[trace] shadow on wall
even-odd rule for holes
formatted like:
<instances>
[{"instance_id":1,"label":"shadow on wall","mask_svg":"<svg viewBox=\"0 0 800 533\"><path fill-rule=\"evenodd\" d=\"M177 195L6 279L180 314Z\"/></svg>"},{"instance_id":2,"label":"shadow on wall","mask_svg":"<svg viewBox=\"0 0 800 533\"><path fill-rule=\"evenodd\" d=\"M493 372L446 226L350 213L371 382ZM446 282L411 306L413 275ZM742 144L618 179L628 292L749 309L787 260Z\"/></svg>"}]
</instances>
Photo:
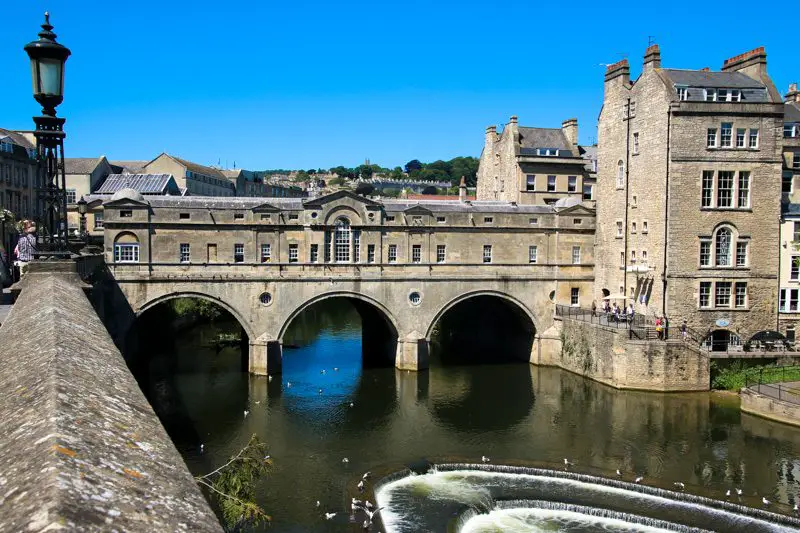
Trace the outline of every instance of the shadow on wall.
<instances>
[{"instance_id":1,"label":"shadow on wall","mask_svg":"<svg viewBox=\"0 0 800 533\"><path fill-rule=\"evenodd\" d=\"M446 312L435 326L431 336L432 346L432 355L445 365L476 364L499 364L514 361L529 361L535 334L535 327L528 316L517 305L497 296L479 295L460 302Z\"/></svg>"}]
</instances>

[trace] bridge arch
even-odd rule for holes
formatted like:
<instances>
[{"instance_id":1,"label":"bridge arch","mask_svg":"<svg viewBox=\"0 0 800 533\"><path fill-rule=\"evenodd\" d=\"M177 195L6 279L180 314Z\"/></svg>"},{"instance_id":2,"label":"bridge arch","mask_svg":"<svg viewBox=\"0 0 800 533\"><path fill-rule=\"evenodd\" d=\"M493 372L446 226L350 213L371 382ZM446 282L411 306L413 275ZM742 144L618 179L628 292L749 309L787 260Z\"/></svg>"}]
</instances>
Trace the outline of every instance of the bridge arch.
<instances>
[{"instance_id":1,"label":"bridge arch","mask_svg":"<svg viewBox=\"0 0 800 533\"><path fill-rule=\"evenodd\" d=\"M195 291L181 291L163 295L153 299L142 305L134 312L137 318L146 311L160 304L174 299L185 298L198 298L215 304L227 311L234 317L244 330L251 341L257 337L250 322L244 318L238 310L221 299L211 295Z\"/></svg>"},{"instance_id":2,"label":"bridge arch","mask_svg":"<svg viewBox=\"0 0 800 533\"><path fill-rule=\"evenodd\" d=\"M477 290L462 294L446 303L436 314L430 322L426 331L426 340L430 341L435 327L440 320L446 313L457 305L469 299L481 296L491 296L500 298L510 303L527 316L533 326L535 331L538 331L537 323L533 314L525 304L518 299L510 295L500 291L488 290Z\"/></svg>"},{"instance_id":3,"label":"bridge arch","mask_svg":"<svg viewBox=\"0 0 800 533\"><path fill-rule=\"evenodd\" d=\"M343 291L339 290L324 293L316 296L306 301L294 309L285 319L277 336L277 340L282 343L285 335L291 324L301 313L315 304L328 299L339 298L354 299L368 304L381 313L383 319L393 328L395 335L399 333L398 321L385 305L376 299L354 291Z\"/></svg>"}]
</instances>

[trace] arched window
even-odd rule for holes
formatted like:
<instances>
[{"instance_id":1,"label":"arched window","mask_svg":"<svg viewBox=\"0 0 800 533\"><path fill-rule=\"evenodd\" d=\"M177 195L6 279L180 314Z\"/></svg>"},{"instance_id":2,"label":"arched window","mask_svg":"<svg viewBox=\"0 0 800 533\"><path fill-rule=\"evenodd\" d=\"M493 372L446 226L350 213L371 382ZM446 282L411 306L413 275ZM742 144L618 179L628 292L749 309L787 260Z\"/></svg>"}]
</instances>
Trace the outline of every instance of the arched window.
<instances>
[{"instance_id":1,"label":"arched window","mask_svg":"<svg viewBox=\"0 0 800 533\"><path fill-rule=\"evenodd\" d=\"M118 234L114 242L114 263L138 263L140 258L139 247L139 241L135 234L128 232L125 232Z\"/></svg>"},{"instance_id":2,"label":"arched window","mask_svg":"<svg viewBox=\"0 0 800 533\"><path fill-rule=\"evenodd\" d=\"M625 166L623 161L619 159L617 166L617 171L616 188L624 188L625 182Z\"/></svg>"},{"instance_id":3,"label":"arched window","mask_svg":"<svg viewBox=\"0 0 800 533\"><path fill-rule=\"evenodd\" d=\"M715 250L716 266L731 266L732 236L731 230L723 227L718 230L715 240Z\"/></svg>"},{"instance_id":4,"label":"arched window","mask_svg":"<svg viewBox=\"0 0 800 533\"><path fill-rule=\"evenodd\" d=\"M351 231L349 219L344 218L339 218L335 221L334 238L334 258L335 262L349 262L351 258Z\"/></svg>"}]
</instances>

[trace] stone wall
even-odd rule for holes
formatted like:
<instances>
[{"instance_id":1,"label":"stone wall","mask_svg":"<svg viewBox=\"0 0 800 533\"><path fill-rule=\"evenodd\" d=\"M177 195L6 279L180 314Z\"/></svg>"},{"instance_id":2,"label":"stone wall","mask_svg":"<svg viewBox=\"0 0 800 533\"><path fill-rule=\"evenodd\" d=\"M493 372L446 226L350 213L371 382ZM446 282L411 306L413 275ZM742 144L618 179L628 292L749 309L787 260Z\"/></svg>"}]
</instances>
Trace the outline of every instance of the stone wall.
<instances>
[{"instance_id":1,"label":"stone wall","mask_svg":"<svg viewBox=\"0 0 800 533\"><path fill-rule=\"evenodd\" d=\"M645 341L629 340L627 330L602 327L575 320L564 319L555 323L555 329L560 330L559 342L551 342L548 349L541 350L539 359L531 362L542 365L555 366L617 388L662 391L689 391L708 390L710 385L709 359L681 341Z\"/></svg>"},{"instance_id":2,"label":"stone wall","mask_svg":"<svg viewBox=\"0 0 800 533\"><path fill-rule=\"evenodd\" d=\"M0 531L46 531L60 529L75 531L126 531L130 532L177 531L220 532L221 527L183 461L143 394L85 295L72 263L31 263L31 271L20 284L21 294L0 331L0 390L4 391L0 424L0 486Z\"/></svg>"},{"instance_id":3,"label":"stone wall","mask_svg":"<svg viewBox=\"0 0 800 533\"><path fill-rule=\"evenodd\" d=\"M740 392L741 402L741 409L743 412L753 414L761 417L791 425L800 426L800 404L783 401L764 395L747 388L743 388Z\"/></svg>"}]
</instances>

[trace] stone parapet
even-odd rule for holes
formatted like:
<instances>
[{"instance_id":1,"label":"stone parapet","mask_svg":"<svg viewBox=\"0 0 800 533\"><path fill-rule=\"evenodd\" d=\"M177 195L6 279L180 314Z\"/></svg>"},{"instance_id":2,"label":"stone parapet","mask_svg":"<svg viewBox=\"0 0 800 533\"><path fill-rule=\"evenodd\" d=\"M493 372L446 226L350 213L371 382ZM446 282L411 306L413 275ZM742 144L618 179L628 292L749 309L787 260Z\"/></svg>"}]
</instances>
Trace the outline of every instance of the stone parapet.
<instances>
[{"instance_id":1,"label":"stone parapet","mask_svg":"<svg viewBox=\"0 0 800 533\"><path fill-rule=\"evenodd\" d=\"M669 392L710 390L709 358L683 341L645 341L628 339L626 329L614 329L567 318L556 321L548 333L551 340L538 358L538 364L558 367L616 388ZM557 341L553 339L556 329L560 332Z\"/></svg>"},{"instance_id":2,"label":"stone parapet","mask_svg":"<svg viewBox=\"0 0 800 533\"><path fill-rule=\"evenodd\" d=\"M125 531L129 532L176 531L219 532L223 530L170 439L145 398L117 348L83 292L79 276L65 268L48 269L37 264L23 280L21 294L0 331L0 390L4 390L0 421L0 531Z\"/></svg>"}]
</instances>

